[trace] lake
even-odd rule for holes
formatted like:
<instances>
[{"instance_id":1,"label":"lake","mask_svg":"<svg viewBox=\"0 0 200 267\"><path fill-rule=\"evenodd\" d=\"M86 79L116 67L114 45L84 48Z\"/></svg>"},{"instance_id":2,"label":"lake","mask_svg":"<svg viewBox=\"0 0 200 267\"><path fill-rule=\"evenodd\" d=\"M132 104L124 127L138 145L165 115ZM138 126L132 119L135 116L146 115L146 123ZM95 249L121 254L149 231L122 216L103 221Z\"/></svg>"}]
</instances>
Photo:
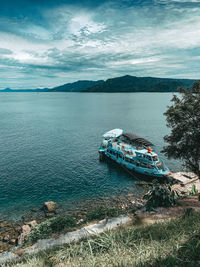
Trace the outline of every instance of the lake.
<instances>
[{"instance_id":1,"label":"lake","mask_svg":"<svg viewBox=\"0 0 200 267\"><path fill-rule=\"evenodd\" d=\"M156 150L159 154L164 144L163 137L169 132L163 114L172 97L172 93L117 93L113 94L99 93L0 93L0 216L14 218L18 217L31 208L39 206L45 201L51 200L60 202L69 207L75 201L79 202L93 198L115 196L131 192L138 196L142 193L143 189L137 185L137 181L115 164L101 163L98 159L98 150L103 133L114 128L121 128L128 132L132 131L152 141L156 146ZM179 161L167 160L162 154L161 157L172 171L177 171L181 169Z\"/></svg>"}]
</instances>

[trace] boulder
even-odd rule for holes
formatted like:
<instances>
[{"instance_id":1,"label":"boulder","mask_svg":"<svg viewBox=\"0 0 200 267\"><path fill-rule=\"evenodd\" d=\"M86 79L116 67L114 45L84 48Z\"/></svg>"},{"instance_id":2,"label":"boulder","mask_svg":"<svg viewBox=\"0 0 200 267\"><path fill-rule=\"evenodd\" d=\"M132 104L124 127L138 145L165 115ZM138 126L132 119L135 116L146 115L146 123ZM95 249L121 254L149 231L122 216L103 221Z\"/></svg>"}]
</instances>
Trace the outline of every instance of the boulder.
<instances>
[{"instance_id":1,"label":"boulder","mask_svg":"<svg viewBox=\"0 0 200 267\"><path fill-rule=\"evenodd\" d=\"M26 235L30 233L31 229L29 225L23 225L22 228L22 233L24 233Z\"/></svg>"},{"instance_id":2,"label":"boulder","mask_svg":"<svg viewBox=\"0 0 200 267\"><path fill-rule=\"evenodd\" d=\"M3 242L8 242L10 238L9 234L6 234L3 238Z\"/></svg>"},{"instance_id":3,"label":"boulder","mask_svg":"<svg viewBox=\"0 0 200 267\"><path fill-rule=\"evenodd\" d=\"M20 246L23 242L25 238L25 236L29 234L31 230L30 226L28 225L23 225L22 228L22 232L18 238L18 243Z\"/></svg>"},{"instance_id":4,"label":"boulder","mask_svg":"<svg viewBox=\"0 0 200 267\"><path fill-rule=\"evenodd\" d=\"M57 207L57 203L53 201L47 201L49 202L45 202L44 205L44 210L48 212L55 212Z\"/></svg>"},{"instance_id":5,"label":"boulder","mask_svg":"<svg viewBox=\"0 0 200 267\"><path fill-rule=\"evenodd\" d=\"M16 239L10 239L9 242L9 244L14 245L16 244Z\"/></svg>"},{"instance_id":6,"label":"boulder","mask_svg":"<svg viewBox=\"0 0 200 267\"><path fill-rule=\"evenodd\" d=\"M27 223L27 225L31 226L29 227L33 227L38 223L36 222L38 221L34 220Z\"/></svg>"},{"instance_id":7,"label":"boulder","mask_svg":"<svg viewBox=\"0 0 200 267\"><path fill-rule=\"evenodd\" d=\"M16 232L21 233L22 229L22 227L20 226L15 226L15 228L14 228Z\"/></svg>"}]
</instances>

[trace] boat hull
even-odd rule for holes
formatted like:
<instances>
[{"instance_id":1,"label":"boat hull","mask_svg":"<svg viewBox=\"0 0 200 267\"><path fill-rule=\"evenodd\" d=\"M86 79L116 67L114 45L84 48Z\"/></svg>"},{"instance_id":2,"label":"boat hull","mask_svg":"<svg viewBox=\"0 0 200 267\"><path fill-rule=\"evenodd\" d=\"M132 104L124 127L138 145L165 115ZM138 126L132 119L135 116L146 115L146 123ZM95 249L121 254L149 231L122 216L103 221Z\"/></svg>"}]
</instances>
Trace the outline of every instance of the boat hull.
<instances>
[{"instance_id":1,"label":"boat hull","mask_svg":"<svg viewBox=\"0 0 200 267\"><path fill-rule=\"evenodd\" d=\"M170 173L169 172L163 173L157 173L153 170L149 170L145 168L138 167L132 164L130 164L126 162L122 159L121 158L117 158L114 156L110 154L105 151L101 150L100 152L99 150L100 161L104 161L107 159L112 160L110 161L114 162L119 165L124 169L130 174L133 176L139 175L139 177L143 178L154 179L156 178L164 180L168 177Z\"/></svg>"}]
</instances>

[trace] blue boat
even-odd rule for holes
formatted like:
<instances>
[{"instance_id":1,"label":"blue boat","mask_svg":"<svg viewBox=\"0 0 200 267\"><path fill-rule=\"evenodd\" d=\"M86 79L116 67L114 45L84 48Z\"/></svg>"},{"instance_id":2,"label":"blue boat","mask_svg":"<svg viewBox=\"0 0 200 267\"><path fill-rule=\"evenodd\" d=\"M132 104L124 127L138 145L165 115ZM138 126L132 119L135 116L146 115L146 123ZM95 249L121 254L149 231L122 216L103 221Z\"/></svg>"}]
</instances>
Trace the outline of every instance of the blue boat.
<instances>
[{"instance_id":1,"label":"blue boat","mask_svg":"<svg viewBox=\"0 0 200 267\"><path fill-rule=\"evenodd\" d=\"M152 148L153 144L149 141L143 138L132 133L124 133L122 129L114 129L108 132L103 135L103 139L99 151L99 156L101 161L107 157L113 160L117 163L129 170L132 174L137 173L150 177L161 178L165 178L171 174L170 170L165 165Z\"/></svg>"}]
</instances>

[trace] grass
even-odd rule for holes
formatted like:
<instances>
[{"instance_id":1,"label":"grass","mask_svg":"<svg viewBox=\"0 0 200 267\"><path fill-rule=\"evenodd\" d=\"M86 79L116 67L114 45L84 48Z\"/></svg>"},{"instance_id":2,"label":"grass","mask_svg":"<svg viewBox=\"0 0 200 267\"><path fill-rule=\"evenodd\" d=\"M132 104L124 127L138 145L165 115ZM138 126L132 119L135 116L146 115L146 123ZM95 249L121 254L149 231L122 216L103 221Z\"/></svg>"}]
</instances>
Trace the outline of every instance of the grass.
<instances>
[{"instance_id":1,"label":"grass","mask_svg":"<svg viewBox=\"0 0 200 267\"><path fill-rule=\"evenodd\" d=\"M92 221L97 221L101 220L105 218L115 217L125 212L123 210L117 207L112 208L108 208L100 206L100 207L90 211L83 216L81 222L82 223L78 223L78 218L70 216L59 216L48 219L41 223L36 225L31 231L29 235L27 236L25 241L25 245L29 245L34 244L37 240L41 239L45 239L54 236L57 234L65 233L77 229L75 228L79 228L85 224Z\"/></svg>"},{"instance_id":2,"label":"grass","mask_svg":"<svg viewBox=\"0 0 200 267\"><path fill-rule=\"evenodd\" d=\"M161 222L146 226L135 226L133 221L133 224L126 227L121 227L115 230L109 231L102 234L93 236L78 243L60 247L50 251L45 251L33 256L26 257L19 264L7 264L2 267L32 267L30 266L47 267L54 266L59 267L63 266L76 267L80 266L93 267L107 266L118 267L131 267L135 266L142 267L150 266L157 267L186 266L200 266L200 213L190 212L186 210L184 216L167 222Z\"/></svg>"}]
</instances>

